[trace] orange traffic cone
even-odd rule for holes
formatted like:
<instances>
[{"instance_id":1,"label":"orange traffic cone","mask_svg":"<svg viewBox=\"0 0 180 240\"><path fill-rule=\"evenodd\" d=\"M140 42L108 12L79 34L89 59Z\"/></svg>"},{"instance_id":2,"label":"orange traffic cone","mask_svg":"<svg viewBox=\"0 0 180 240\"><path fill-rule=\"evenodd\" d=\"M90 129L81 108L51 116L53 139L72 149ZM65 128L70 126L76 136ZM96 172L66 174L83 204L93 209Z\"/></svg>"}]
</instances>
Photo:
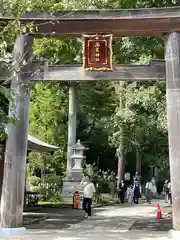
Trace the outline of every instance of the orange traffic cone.
<instances>
[{"instance_id":1,"label":"orange traffic cone","mask_svg":"<svg viewBox=\"0 0 180 240\"><path fill-rule=\"evenodd\" d=\"M162 219L162 210L159 203L158 205L157 203L156 208L157 208L156 219Z\"/></svg>"}]
</instances>

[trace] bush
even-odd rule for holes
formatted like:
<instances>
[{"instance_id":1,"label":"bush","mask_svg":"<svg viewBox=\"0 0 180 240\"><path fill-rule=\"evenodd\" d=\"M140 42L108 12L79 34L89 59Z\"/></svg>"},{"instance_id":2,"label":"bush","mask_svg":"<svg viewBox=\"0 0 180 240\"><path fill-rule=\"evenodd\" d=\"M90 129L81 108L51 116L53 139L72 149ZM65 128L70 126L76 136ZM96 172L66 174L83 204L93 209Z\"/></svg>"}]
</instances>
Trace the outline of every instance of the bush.
<instances>
[{"instance_id":1,"label":"bush","mask_svg":"<svg viewBox=\"0 0 180 240\"><path fill-rule=\"evenodd\" d=\"M44 188L40 186L33 186L31 189L32 192L40 192L42 194L44 192Z\"/></svg>"},{"instance_id":2,"label":"bush","mask_svg":"<svg viewBox=\"0 0 180 240\"><path fill-rule=\"evenodd\" d=\"M28 183L33 186L37 186L40 185L41 179L38 177L34 176L30 176L29 178L28 176L27 183Z\"/></svg>"}]
</instances>

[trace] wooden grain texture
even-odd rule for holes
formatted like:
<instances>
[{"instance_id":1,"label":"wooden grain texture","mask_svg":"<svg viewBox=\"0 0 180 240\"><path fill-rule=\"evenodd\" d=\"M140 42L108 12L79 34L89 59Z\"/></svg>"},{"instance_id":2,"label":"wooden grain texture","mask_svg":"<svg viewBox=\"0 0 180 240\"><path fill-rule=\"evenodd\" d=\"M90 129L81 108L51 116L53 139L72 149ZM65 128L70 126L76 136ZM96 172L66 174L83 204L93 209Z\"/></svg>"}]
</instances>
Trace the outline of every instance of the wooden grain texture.
<instances>
[{"instance_id":1,"label":"wooden grain texture","mask_svg":"<svg viewBox=\"0 0 180 240\"><path fill-rule=\"evenodd\" d=\"M66 65L52 66L46 67L48 66L41 67L41 72L34 76L33 80L36 81L85 81L102 80L107 81L105 80L125 81L123 80L132 81L143 81L141 80L147 81L158 80L165 81L165 64L163 60L152 61L146 65L113 65L113 71L87 71L80 65Z\"/></svg>"},{"instance_id":2,"label":"wooden grain texture","mask_svg":"<svg viewBox=\"0 0 180 240\"><path fill-rule=\"evenodd\" d=\"M157 8L135 9L128 9L98 10L76 11L67 11L55 13L46 13L30 12L25 14L21 19L21 23L32 22L32 21L38 26L38 30L33 33L38 37L50 35L57 36L80 36L85 33L89 34L92 33L110 33L122 36L150 36L161 35L168 32L176 31L180 30L180 7L172 7L170 8Z\"/></svg>"},{"instance_id":3,"label":"wooden grain texture","mask_svg":"<svg viewBox=\"0 0 180 240\"><path fill-rule=\"evenodd\" d=\"M31 75L30 81L66 81L89 81L102 80L107 81L111 80L118 81L125 81L123 80L132 81L149 81L156 80L165 81L166 77L165 70L165 64L164 60L152 60L148 64L140 65L127 65L129 64L121 65L113 65L113 71L85 71L82 65L69 65L71 64L63 65L58 65L48 66L44 63L40 63L37 61L33 61L34 65L31 69L35 69L36 73L28 73L24 72L24 75ZM11 79L12 73L8 72L7 66L5 67L3 62L0 62L0 70L2 69L3 73L0 77L0 81L3 81L7 79Z\"/></svg>"},{"instance_id":4,"label":"wooden grain texture","mask_svg":"<svg viewBox=\"0 0 180 240\"><path fill-rule=\"evenodd\" d=\"M166 82L167 104L167 113L168 127L169 149L170 172L171 177L172 197L173 221L173 228L180 231L180 171L180 33L174 32L166 35L165 40L165 49L166 71Z\"/></svg>"},{"instance_id":5,"label":"wooden grain texture","mask_svg":"<svg viewBox=\"0 0 180 240\"><path fill-rule=\"evenodd\" d=\"M13 228L21 226L22 221L24 194L25 176L25 172L27 149L28 130L29 124L29 119L28 115L29 111L30 91L28 83L28 75L24 76L23 72L28 70L31 63L32 49L33 41L33 37L26 34L23 36L19 36L16 40L14 47L14 54L15 68L18 70L11 82L11 87L12 101L9 108L9 117L16 117L16 123L7 125L8 137L6 144L4 174L2 193L1 202L1 227L8 228Z\"/></svg>"},{"instance_id":6,"label":"wooden grain texture","mask_svg":"<svg viewBox=\"0 0 180 240\"><path fill-rule=\"evenodd\" d=\"M0 198L1 200L2 188L3 180L4 166L4 162L5 158L4 160L5 155L4 157L5 148L4 150L5 147L4 144L0 144Z\"/></svg>"}]
</instances>

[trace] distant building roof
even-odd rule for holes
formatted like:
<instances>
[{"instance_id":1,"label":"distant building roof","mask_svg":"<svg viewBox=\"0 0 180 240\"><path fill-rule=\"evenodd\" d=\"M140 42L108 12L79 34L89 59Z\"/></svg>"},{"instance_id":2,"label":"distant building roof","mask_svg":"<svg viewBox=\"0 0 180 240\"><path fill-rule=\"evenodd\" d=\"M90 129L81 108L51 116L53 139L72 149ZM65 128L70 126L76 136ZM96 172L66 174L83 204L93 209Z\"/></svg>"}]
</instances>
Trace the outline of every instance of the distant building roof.
<instances>
[{"instance_id":1,"label":"distant building roof","mask_svg":"<svg viewBox=\"0 0 180 240\"><path fill-rule=\"evenodd\" d=\"M36 138L31 136L32 135L28 135L28 150L43 152L52 152L58 149L58 147L57 146L51 145L40 140Z\"/></svg>"}]
</instances>

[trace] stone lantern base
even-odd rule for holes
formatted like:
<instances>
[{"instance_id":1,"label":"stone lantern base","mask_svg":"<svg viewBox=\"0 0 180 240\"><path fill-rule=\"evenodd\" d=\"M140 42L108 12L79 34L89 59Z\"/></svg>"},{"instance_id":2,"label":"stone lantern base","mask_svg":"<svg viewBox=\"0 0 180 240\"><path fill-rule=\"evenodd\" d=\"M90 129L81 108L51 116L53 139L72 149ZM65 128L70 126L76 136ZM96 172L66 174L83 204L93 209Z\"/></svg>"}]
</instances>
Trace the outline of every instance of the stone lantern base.
<instances>
[{"instance_id":1,"label":"stone lantern base","mask_svg":"<svg viewBox=\"0 0 180 240\"><path fill-rule=\"evenodd\" d=\"M61 198L63 201L68 200L72 200L73 202L73 195L76 189L77 190L81 192L82 189L80 189L80 183L82 179L82 171L80 172L73 172L72 171L71 176L67 177L64 179L63 180L63 187L62 191Z\"/></svg>"},{"instance_id":2,"label":"stone lantern base","mask_svg":"<svg viewBox=\"0 0 180 240\"><path fill-rule=\"evenodd\" d=\"M80 189L80 183L82 179L82 175L83 171L82 166L82 162L85 157L84 156L84 150L87 150L87 148L80 143L80 140L78 140L76 144L73 146L71 146L71 154L69 158L68 157L67 162L69 161L70 164L66 164L68 165L67 171L67 175L65 179L63 181L63 187L61 197L63 200L70 199L71 199L73 203L73 197L74 193L76 190L80 191L83 189Z\"/></svg>"},{"instance_id":3,"label":"stone lantern base","mask_svg":"<svg viewBox=\"0 0 180 240\"><path fill-rule=\"evenodd\" d=\"M70 200L74 201L73 200L73 196L76 189L80 190L79 189L79 181L75 182L77 181L65 179L63 181L63 187L62 191L61 198L63 201ZM73 202L72 203L73 205Z\"/></svg>"}]
</instances>

